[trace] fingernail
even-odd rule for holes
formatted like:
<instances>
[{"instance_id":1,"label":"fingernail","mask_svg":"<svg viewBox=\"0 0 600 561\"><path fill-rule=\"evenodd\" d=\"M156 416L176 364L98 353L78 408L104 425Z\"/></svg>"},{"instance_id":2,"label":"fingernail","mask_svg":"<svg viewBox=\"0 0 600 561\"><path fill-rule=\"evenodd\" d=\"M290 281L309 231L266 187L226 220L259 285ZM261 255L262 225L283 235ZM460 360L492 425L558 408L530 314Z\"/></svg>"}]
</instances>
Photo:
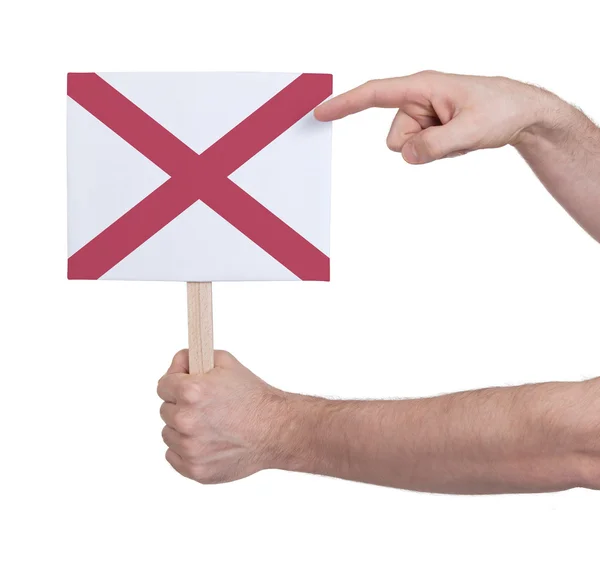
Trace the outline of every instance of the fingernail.
<instances>
[{"instance_id":1,"label":"fingernail","mask_svg":"<svg viewBox=\"0 0 600 561\"><path fill-rule=\"evenodd\" d=\"M465 150L460 150L462 151L456 151L451 153L446 156L446 158L454 158L465 155L469 151Z\"/></svg>"},{"instance_id":2,"label":"fingernail","mask_svg":"<svg viewBox=\"0 0 600 561\"><path fill-rule=\"evenodd\" d=\"M411 143L406 145L406 149L403 153L405 161L411 164L415 164L419 163L419 156L415 146Z\"/></svg>"}]
</instances>

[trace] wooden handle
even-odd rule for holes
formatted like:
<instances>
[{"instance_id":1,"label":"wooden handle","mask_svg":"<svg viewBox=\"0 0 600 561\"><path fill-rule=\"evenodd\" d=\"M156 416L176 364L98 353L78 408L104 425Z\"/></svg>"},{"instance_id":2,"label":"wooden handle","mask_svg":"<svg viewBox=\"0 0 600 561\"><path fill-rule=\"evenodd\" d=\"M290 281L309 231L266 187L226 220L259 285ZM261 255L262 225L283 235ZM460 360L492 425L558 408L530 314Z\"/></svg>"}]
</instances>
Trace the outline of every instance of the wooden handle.
<instances>
[{"instance_id":1,"label":"wooden handle","mask_svg":"<svg viewBox=\"0 0 600 561\"><path fill-rule=\"evenodd\" d=\"M212 315L212 283L208 282L187 282L188 318L189 360L190 374L203 374L214 368L213 328Z\"/></svg>"}]
</instances>

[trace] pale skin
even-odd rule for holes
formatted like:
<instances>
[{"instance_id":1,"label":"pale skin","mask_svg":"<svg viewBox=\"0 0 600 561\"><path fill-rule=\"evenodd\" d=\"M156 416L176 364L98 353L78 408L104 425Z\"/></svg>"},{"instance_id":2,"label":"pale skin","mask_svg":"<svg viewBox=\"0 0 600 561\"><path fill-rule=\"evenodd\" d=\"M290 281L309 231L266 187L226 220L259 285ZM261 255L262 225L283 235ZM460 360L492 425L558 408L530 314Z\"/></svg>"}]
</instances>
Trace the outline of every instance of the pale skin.
<instances>
[{"instance_id":1,"label":"pale skin","mask_svg":"<svg viewBox=\"0 0 600 561\"><path fill-rule=\"evenodd\" d=\"M492 388L422 399L367 401L331 400L283 392L261 380L225 351L215 352L215 369L204 376L188 375L188 351L180 351L158 384L168 460L179 473L204 484L233 481L266 469L299 471L412 490L445 493L478 494L557 491L577 487L600 489L600 378L576 383L556 382L507 388ZM551 194L591 236L600 242L600 130L581 112L547 91L505 78L472 77L426 72L407 77L372 81L324 103L314 113L319 120L336 120L372 107L397 108L388 138L388 148L401 153L408 164L422 164L480 149L514 146Z\"/></svg>"}]
</instances>

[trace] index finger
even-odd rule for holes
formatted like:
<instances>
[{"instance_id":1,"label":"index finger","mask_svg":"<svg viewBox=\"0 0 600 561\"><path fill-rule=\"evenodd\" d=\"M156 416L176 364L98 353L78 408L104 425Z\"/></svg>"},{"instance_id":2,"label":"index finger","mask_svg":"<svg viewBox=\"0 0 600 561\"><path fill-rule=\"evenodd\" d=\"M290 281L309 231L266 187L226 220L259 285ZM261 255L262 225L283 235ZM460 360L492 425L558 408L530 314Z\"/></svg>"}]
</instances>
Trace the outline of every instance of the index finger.
<instances>
[{"instance_id":1,"label":"index finger","mask_svg":"<svg viewBox=\"0 0 600 561\"><path fill-rule=\"evenodd\" d=\"M178 393L176 390L176 381L183 377L189 376L189 353L186 348L177 352L174 356L171 364L167 372L159 381L157 387L157 392L160 398L167 402L176 403L178 400Z\"/></svg>"},{"instance_id":2,"label":"index finger","mask_svg":"<svg viewBox=\"0 0 600 561\"><path fill-rule=\"evenodd\" d=\"M189 353L188 349L182 349L175 354L173 358L172 362L166 374L179 373L189 373Z\"/></svg>"},{"instance_id":3,"label":"index finger","mask_svg":"<svg viewBox=\"0 0 600 561\"><path fill-rule=\"evenodd\" d=\"M315 109L314 114L319 121L329 121L336 120L372 107L387 108L398 108L408 94L415 89L416 75L405 77L371 80L355 88L333 98L325 102Z\"/></svg>"},{"instance_id":4,"label":"index finger","mask_svg":"<svg viewBox=\"0 0 600 561\"><path fill-rule=\"evenodd\" d=\"M182 400L182 391L184 378L188 378L191 376L182 372L173 372L164 375L158 382L156 388L156 392L160 398L168 403L177 403Z\"/></svg>"}]
</instances>

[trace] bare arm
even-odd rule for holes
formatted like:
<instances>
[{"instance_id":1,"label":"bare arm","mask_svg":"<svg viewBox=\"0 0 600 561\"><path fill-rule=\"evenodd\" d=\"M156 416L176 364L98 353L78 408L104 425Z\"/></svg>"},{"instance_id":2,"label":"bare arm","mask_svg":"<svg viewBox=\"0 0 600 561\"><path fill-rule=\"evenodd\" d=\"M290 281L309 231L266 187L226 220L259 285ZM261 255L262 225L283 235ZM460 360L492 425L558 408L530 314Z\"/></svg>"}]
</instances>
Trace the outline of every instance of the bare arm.
<instances>
[{"instance_id":1,"label":"bare arm","mask_svg":"<svg viewBox=\"0 0 600 561\"><path fill-rule=\"evenodd\" d=\"M590 235L600 242L600 130L581 112L556 96L540 88L501 77L483 77L424 72L412 76L372 81L332 99L317 108L315 115L322 120L336 120L371 107L398 108L388 136L388 148L402 153L406 161L412 164L422 164L443 158L476 150L511 145L515 146L553 196Z\"/></svg>"},{"instance_id":2,"label":"bare arm","mask_svg":"<svg viewBox=\"0 0 600 561\"><path fill-rule=\"evenodd\" d=\"M515 146L543 184L552 195L591 236L600 242L600 129L581 112L558 98L546 93L548 110L537 125L524 132Z\"/></svg>"},{"instance_id":3,"label":"bare arm","mask_svg":"<svg viewBox=\"0 0 600 561\"><path fill-rule=\"evenodd\" d=\"M231 481L264 469L279 469L312 473L412 490L468 494L553 491L576 487L600 488L600 379L577 383L552 383L509 388L494 388L424 399L384 401L337 401L285 393L263 382L227 353L217 352L215 372L201 377L187 375L187 354L183 352L176 356L169 372L159 383L159 394L165 401L160 412L167 425L162 435L168 445L167 460L183 475L204 483Z\"/></svg>"},{"instance_id":4,"label":"bare arm","mask_svg":"<svg viewBox=\"0 0 600 561\"><path fill-rule=\"evenodd\" d=\"M281 467L406 489L443 493L478 494L557 491L575 487L597 487L600 483L600 382L554 383L508 388L494 388L430 398L401 401L340 402L299 398L292 409L300 420L283 438L282 449L293 451L282 463Z\"/></svg>"},{"instance_id":5,"label":"bare arm","mask_svg":"<svg viewBox=\"0 0 600 561\"><path fill-rule=\"evenodd\" d=\"M177 356L168 374L159 382L159 394L165 401L161 409L168 460L181 474L204 483L228 481L270 468L310 472L400 488L452 493L538 492L558 490L578 486L600 489L600 380L481 390L427 399L386 401L335 401L288 394L264 383L225 352L215 355L216 371L204 377L188 376L186 353ZM388 107L398 109L388 137L388 147L402 153L407 163L420 164L473 150L511 145L517 148L555 198L596 240L600 241L600 131L582 113L544 90L503 78L468 77L427 72L403 78L370 82L323 104L315 113L320 120L335 120L370 107Z\"/></svg>"}]
</instances>

